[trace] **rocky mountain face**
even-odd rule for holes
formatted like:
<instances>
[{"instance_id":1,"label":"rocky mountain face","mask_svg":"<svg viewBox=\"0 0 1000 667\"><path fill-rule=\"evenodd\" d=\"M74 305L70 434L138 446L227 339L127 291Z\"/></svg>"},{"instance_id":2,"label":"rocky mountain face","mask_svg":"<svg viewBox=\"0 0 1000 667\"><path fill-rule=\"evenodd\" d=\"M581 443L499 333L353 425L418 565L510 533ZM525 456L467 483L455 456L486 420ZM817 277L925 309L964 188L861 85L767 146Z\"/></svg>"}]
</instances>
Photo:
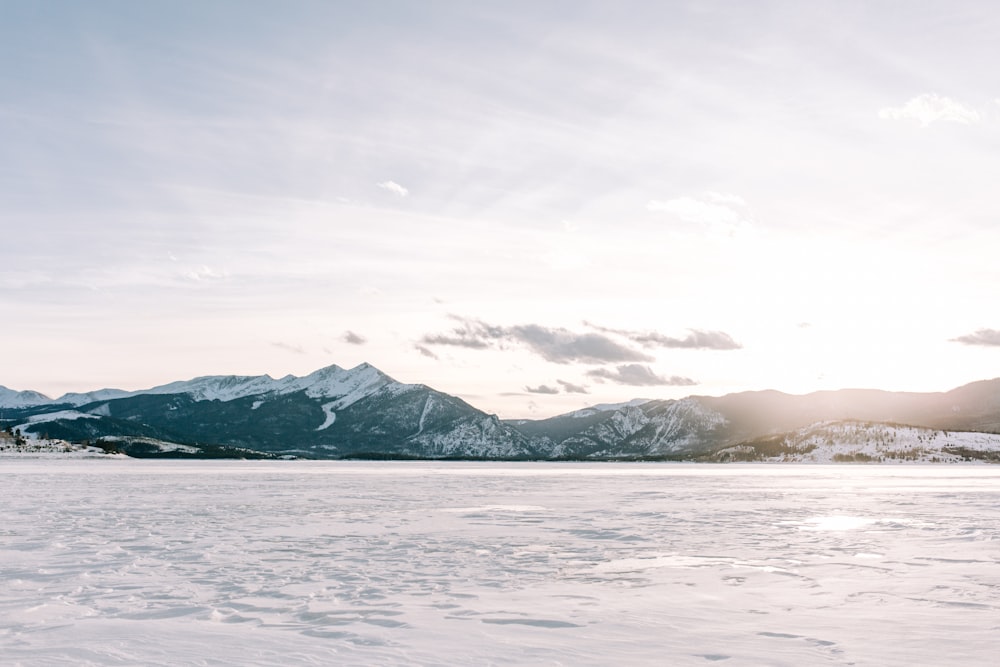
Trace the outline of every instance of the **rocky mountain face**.
<instances>
[{"instance_id":1,"label":"rocky mountain face","mask_svg":"<svg viewBox=\"0 0 1000 667\"><path fill-rule=\"evenodd\" d=\"M401 384L367 363L348 370L333 365L301 378L290 376L278 380L268 377L209 376L80 404L58 399L39 404L7 406L8 424L30 433L75 441L112 437L126 451L141 448L143 454L152 443L170 442L191 445L221 445L275 454L319 458L391 455L438 458L443 457L524 458L534 456L527 439L519 432L457 398L421 385Z\"/></svg>"},{"instance_id":2,"label":"rocky mountain face","mask_svg":"<svg viewBox=\"0 0 1000 667\"><path fill-rule=\"evenodd\" d=\"M720 412L705 408L697 399L688 398L683 400L649 401L639 405L629 404L602 410L594 409L580 411L544 420L510 422L515 427L529 438L534 450L546 453L548 458L628 458L672 456L707 450L726 442L727 420Z\"/></svg>"},{"instance_id":3,"label":"rocky mountain face","mask_svg":"<svg viewBox=\"0 0 1000 667\"><path fill-rule=\"evenodd\" d=\"M143 455L171 449L165 443L184 445L192 456L201 451L254 451L269 455L320 458L403 456L426 458L549 459L709 458L729 448L745 446L816 425L846 420L900 424L953 431L1000 431L1000 379L974 383L946 393L927 394L850 390L795 396L774 391L748 392L724 396L644 401L594 407L543 420L499 420L456 398L422 385L400 383L366 363L352 369L330 366L303 377L207 376L136 392L104 390L49 399L35 392L16 392L0 387L0 426L16 428L26 433L76 441L114 441L124 450Z\"/></svg>"}]
</instances>

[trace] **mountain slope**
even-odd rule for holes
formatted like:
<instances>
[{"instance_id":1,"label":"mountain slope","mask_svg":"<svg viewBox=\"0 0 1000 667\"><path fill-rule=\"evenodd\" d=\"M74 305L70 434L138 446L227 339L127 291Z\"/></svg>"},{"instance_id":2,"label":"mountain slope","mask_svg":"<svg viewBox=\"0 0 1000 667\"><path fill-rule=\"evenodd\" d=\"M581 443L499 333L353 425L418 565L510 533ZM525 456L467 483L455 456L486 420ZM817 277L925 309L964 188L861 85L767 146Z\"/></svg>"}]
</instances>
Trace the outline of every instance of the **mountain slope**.
<instances>
[{"instance_id":1,"label":"mountain slope","mask_svg":"<svg viewBox=\"0 0 1000 667\"><path fill-rule=\"evenodd\" d=\"M591 408L537 421L519 420L508 422L532 441L535 449L549 452L553 458L598 458L673 457L703 454L754 439L804 428L817 423L845 420L892 423L959 431L1000 431L1000 378L970 384L945 393L911 393L862 390L823 391L805 395L791 395L772 390L740 393L717 397L691 397L679 400L651 401Z\"/></svg>"},{"instance_id":2,"label":"mountain slope","mask_svg":"<svg viewBox=\"0 0 1000 667\"><path fill-rule=\"evenodd\" d=\"M988 433L944 431L927 428L880 423L851 421L839 421L814 424L788 433L763 437L716 451L705 458L718 462L744 461L829 463L852 462L921 462L1000 461L1000 435Z\"/></svg>"},{"instance_id":3,"label":"mountain slope","mask_svg":"<svg viewBox=\"0 0 1000 667\"><path fill-rule=\"evenodd\" d=\"M96 439L109 435L128 441L129 437L188 444L208 443L278 454L289 454L320 458L336 458L355 455L406 455L422 457L460 456L502 458L522 458L534 455L525 436L460 400L422 385L403 385L366 363L349 370L332 365L304 377L271 378L267 376L208 376L76 406L52 403L44 407L31 406L18 413L17 425L25 431L69 440Z\"/></svg>"},{"instance_id":4,"label":"mountain slope","mask_svg":"<svg viewBox=\"0 0 1000 667\"><path fill-rule=\"evenodd\" d=\"M303 377L237 376L205 376L133 392L108 389L50 399L40 394L0 388L0 427L16 427L27 433L77 441L116 438L116 442L163 442L194 446L210 445L282 455L330 458L361 456L588 459L697 458L749 443L768 442L817 424L847 421L900 424L947 431L1000 431L1000 379L978 382L943 393L905 393L870 390L827 391L795 396L775 391L744 392L720 397L694 396L679 400L635 400L625 403L595 406L543 420L502 421L457 398L419 384L402 384L367 363L349 370L331 365Z\"/></svg>"}]
</instances>

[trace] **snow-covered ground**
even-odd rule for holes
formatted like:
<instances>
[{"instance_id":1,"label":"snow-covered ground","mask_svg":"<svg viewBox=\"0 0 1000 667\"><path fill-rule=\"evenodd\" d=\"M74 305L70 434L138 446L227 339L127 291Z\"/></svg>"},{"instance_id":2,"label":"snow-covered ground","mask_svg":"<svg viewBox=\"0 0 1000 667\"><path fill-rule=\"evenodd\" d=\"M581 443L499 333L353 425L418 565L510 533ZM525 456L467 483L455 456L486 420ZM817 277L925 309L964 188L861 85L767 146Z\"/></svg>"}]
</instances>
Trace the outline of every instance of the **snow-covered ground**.
<instances>
[{"instance_id":1,"label":"snow-covered ground","mask_svg":"<svg viewBox=\"0 0 1000 667\"><path fill-rule=\"evenodd\" d=\"M14 458L73 459L82 458L120 458L124 455L112 455L107 453L101 448L68 442L63 440L41 438L34 434L28 434L20 441L10 437L5 433L0 433L0 460Z\"/></svg>"},{"instance_id":2,"label":"snow-covered ground","mask_svg":"<svg viewBox=\"0 0 1000 667\"><path fill-rule=\"evenodd\" d=\"M1000 466L888 466L629 464L541 464L7 460L0 462L0 656L10 665L789 665L995 665L1000 597Z\"/></svg>"},{"instance_id":3,"label":"snow-covered ground","mask_svg":"<svg viewBox=\"0 0 1000 667\"><path fill-rule=\"evenodd\" d=\"M719 461L752 460L768 462L817 463L956 463L970 461L1000 461L1000 434L950 431L908 426L868 422L841 421L816 424L777 438L763 438L748 444L726 448L715 453L714 458Z\"/></svg>"}]
</instances>

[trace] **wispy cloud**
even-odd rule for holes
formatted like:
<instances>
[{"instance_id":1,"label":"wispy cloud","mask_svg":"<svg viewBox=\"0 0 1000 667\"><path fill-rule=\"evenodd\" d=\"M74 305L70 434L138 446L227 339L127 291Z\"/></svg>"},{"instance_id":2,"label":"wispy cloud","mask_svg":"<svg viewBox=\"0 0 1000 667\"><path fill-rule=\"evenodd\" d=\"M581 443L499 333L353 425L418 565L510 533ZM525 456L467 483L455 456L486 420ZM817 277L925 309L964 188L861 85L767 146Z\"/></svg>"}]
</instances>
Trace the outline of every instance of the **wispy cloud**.
<instances>
[{"instance_id":1,"label":"wispy cloud","mask_svg":"<svg viewBox=\"0 0 1000 667\"><path fill-rule=\"evenodd\" d=\"M349 344L356 345L363 345L367 342L366 338L352 331L348 330L344 334L342 338L343 341Z\"/></svg>"},{"instance_id":2,"label":"wispy cloud","mask_svg":"<svg viewBox=\"0 0 1000 667\"><path fill-rule=\"evenodd\" d=\"M303 347L285 342L280 341L276 341L271 343L273 347L284 350L291 353L298 354L305 354L305 351Z\"/></svg>"},{"instance_id":3,"label":"wispy cloud","mask_svg":"<svg viewBox=\"0 0 1000 667\"><path fill-rule=\"evenodd\" d=\"M563 328L551 328L536 324L505 326L494 325L478 320L451 316L461 324L447 333L425 335L419 342L425 345L443 345L479 349L496 348L511 344L522 345L548 361L556 363L582 362L595 364L631 361L651 361L651 356L622 344L603 334L589 332L579 333Z\"/></svg>"},{"instance_id":4,"label":"wispy cloud","mask_svg":"<svg viewBox=\"0 0 1000 667\"><path fill-rule=\"evenodd\" d=\"M986 346L1000 346L1000 330L984 328L971 333L951 339L952 342L957 342L969 345Z\"/></svg>"},{"instance_id":5,"label":"wispy cloud","mask_svg":"<svg viewBox=\"0 0 1000 667\"><path fill-rule=\"evenodd\" d=\"M913 98L900 107L887 107L880 110L878 114L881 119L912 121L924 128L937 121L954 122L964 124L972 124L980 122L981 116L978 112L948 97L938 95L934 93L926 93Z\"/></svg>"},{"instance_id":6,"label":"wispy cloud","mask_svg":"<svg viewBox=\"0 0 1000 667\"><path fill-rule=\"evenodd\" d=\"M543 384L536 387L526 386L524 391L534 394L554 395L560 393L558 388L553 387L549 386Z\"/></svg>"},{"instance_id":7,"label":"wispy cloud","mask_svg":"<svg viewBox=\"0 0 1000 667\"><path fill-rule=\"evenodd\" d=\"M425 346L418 344L414 345L414 347L420 354L431 359L438 360L439 358L434 352Z\"/></svg>"},{"instance_id":8,"label":"wispy cloud","mask_svg":"<svg viewBox=\"0 0 1000 667\"><path fill-rule=\"evenodd\" d=\"M614 370L604 369L595 369L587 372L587 375L594 378L598 381L608 381L620 384L634 386L690 386L698 384L689 378L674 376L668 378L657 375L650 367L638 364L626 364L617 366Z\"/></svg>"},{"instance_id":9,"label":"wispy cloud","mask_svg":"<svg viewBox=\"0 0 1000 667\"><path fill-rule=\"evenodd\" d=\"M652 200L647 203L646 209L652 212L667 213L685 222L697 224L718 229L733 229L751 226L753 218L746 201L737 195L715 192L706 192L697 197L684 196L667 200Z\"/></svg>"},{"instance_id":10,"label":"wispy cloud","mask_svg":"<svg viewBox=\"0 0 1000 667\"><path fill-rule=\"evenodd\" d=\"M557 382L563 389L567 393L588 394L589 392L586 386L576 384L562 380L557 380Z\"/></svg>"},{"instance_id":11,"label":"wispy cloud","mask_svg":"<svg viewBox=\"0 0 1000 667\"><path fill-rule=\"evenodd\" d=\"M695 329L689 329L688 335L682 338L674 337L651 331L643 332L609 328L585 322L586 325L605 333L613 333L645 347L657 347L681 349L695 349L728 350L742 349L742 345L736 341L727 333L720 331L710 331Z\"/></svg>"},{"instance_id":12,"label":"wispy cloud","mask_svg":"<svg viewBox=\"0 0 1000 667\"><path fill-rule=\"evenodd\" d=\"M229 277L229 273L223 270L218 270L204 265L198 268L190 270L184 273L184 277L192 281L199 282L208 282L222 280Z\"/></svg>"},{"instance_id":13,"label":"wispy cloud","mask_svg":"<svg viewBox=\"0 0 1000 667\"><path fill-rule=\"evenodd\" d=\"M409 190L405 187L391 180L376 183L376 186L398 197L407 197L409 194Z\"/></svg>"}]
</instances>

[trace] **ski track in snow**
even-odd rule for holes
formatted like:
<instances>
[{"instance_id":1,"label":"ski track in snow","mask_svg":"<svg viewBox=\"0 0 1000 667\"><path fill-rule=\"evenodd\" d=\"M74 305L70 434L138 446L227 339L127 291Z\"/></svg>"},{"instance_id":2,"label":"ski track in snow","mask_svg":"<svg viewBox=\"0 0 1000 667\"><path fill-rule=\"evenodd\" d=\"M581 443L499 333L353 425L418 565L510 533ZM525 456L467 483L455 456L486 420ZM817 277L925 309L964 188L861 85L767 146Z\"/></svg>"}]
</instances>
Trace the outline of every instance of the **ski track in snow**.
<instances>
[{"instance_id":1,"label":"ski track in snow","mask_svg":"<svg viewBox=\"0 0 1000 667\"><path fill-rule=\"evenodd\" d=\"M556 665L982 665L995 663L1000 597L1000 466L908 466L573 464L7 460L0 462L0 582L0 654L5 665L199 664L204 665Z\"/></svg>"}]
</instances>

